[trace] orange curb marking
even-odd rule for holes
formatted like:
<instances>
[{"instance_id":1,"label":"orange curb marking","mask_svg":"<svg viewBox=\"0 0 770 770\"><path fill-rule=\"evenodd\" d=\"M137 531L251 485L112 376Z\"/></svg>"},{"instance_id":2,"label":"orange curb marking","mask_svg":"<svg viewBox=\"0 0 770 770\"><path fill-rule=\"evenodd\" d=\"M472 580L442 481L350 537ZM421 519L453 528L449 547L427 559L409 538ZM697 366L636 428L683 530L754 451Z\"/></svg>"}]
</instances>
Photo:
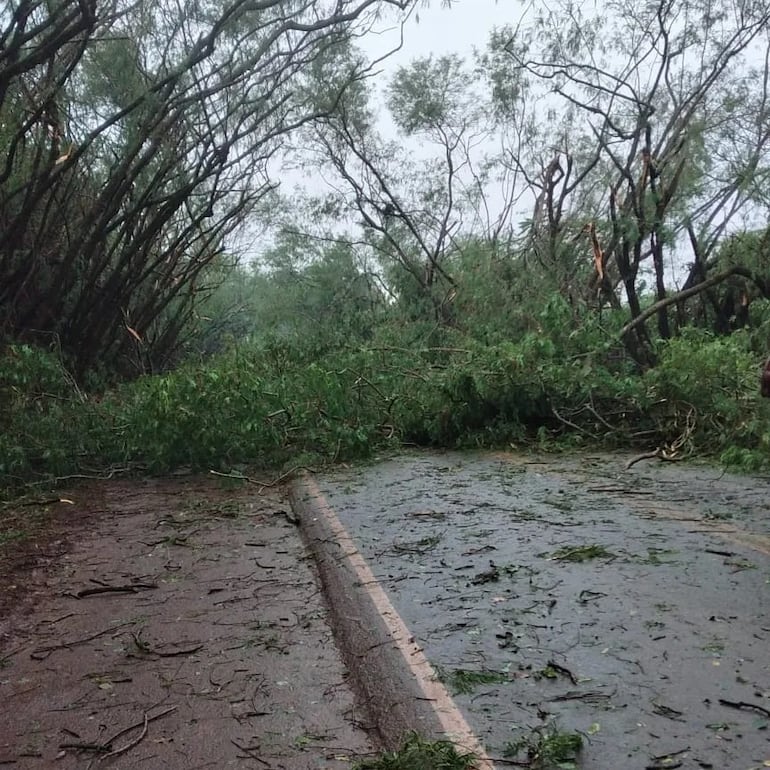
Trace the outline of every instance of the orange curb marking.
<instances>
[{"instance_id":1,"label":"orange curb marking","mask_svg":"<svg viewBox=\"0 0 770 770\"><path fill-rule=\"evenodd\" d=\"M463 749L472 753L477 757L477 770L495 770L495 766L486 753L479 740L442 683L438 681L435 671L388 597L344 526L314 480L306 476L303 480L305 488L326 520L345 556L358 578L361 586L369 595L376 609L382 618L395 644L422 691L426 700L430 702L446 735Z\"/></svg>"}]
</instances>

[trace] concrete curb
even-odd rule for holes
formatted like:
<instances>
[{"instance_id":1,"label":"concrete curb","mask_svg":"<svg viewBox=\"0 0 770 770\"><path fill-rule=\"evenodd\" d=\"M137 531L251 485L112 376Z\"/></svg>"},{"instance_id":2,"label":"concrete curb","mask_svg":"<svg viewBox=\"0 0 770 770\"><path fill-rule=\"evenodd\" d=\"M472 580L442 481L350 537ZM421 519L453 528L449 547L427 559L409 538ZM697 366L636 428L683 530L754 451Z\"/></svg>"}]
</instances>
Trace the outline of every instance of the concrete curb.
<instances>
[{"instance_id":1,"label":"concrete curb","mask_svg":"<svg viewBox=\"0 0 770 770\"><path fill-rule=\"evenodd\" d=\"M291 485L289 496L292 507L299 519L301 532L316 561L331 614L336 638L346 664L354 679L354 683L370 712L386 748L397 749L408 733L415 731L428 738L449 738L464 750L472 752L478 757L477 770L494 770L494 766L444 686L436 679L434 670L393 606L352 539L310 475L305 474Z\"/></svg>"}]
</instances>

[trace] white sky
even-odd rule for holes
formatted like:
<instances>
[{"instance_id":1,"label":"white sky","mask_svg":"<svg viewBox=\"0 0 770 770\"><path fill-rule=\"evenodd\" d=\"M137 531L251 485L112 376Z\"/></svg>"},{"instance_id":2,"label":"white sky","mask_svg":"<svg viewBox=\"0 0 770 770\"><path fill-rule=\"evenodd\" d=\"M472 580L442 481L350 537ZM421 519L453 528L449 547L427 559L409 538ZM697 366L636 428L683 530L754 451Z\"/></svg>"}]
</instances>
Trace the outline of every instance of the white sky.
<instances>
[{"instance_id":1,"label":"white sky","mask_svg":"<svg viewBox=\"0 0 770 770\"><path fill-rule=\"evenodd\" d=\"M523 11L523 4L515 0L454 0L451 8L442 7L441 0L432 0L430 7L420 9L411 16L404 29L404 47L392 57L387 64L388 69L407 64L411 59L431 54L442 55L455 52L468 56L474 47L483 47L492 28L516 21ZM398 38L397 30L394 34L378 36L372 35L362 41L362 46L372 57L388 50Z\"/></svg>"},{"instance_id":2,"label":"white sky","mask_svg":"<svg viewBox=\"0 0 770 770\"><path fill-rule=\"evenodd\" d=\"M432 54L438 56L455 53L470 59L474 49L484 49L492 29L508 24L515 27L532 8L531 3L526 0L453 0L450 8L443 7L441 0L430 0L430 5L413 12L403 30L404 39L402 48L378 65L380 75L376 82L379 87L385 86L398 67L407 65L414 59ZM383 22L383 32L370 34L358 40L358 45L371 60L390 52L399 43L400 27L392 22L389 26ZM317 188L321 183L316 169L306 174L283 171L283 191L290 192L292 188ZM375 100L375 105L380 107L380 129L387 137L395 129L380 100ZM525 215L530 214L531 202L525 201ZM493 191L490 203L495 204ZM672 251L671 259L676 259Z\"/></svg>"},{"instance_id":3,"label":"white sky","mask_svg":"<svg viewBox=\"0 0 770 770\"><path fill-rule=\"evenodd\" d=\"M404 27L402 48L380 63L377 69L381 73L376 82L378 86L385 86L399 66L404 66L414 59L431 55L439 56L454 53L470 58L474 48L484 49L491 29L507 24L515 24L526 6L519 0L452 0L451 8L444 7L441 0L431 0L429 7L421 7L412 13ZM356 43L371 60L387 55L398 45L400 37L399 25L383 23L383 32L367 34ZM319 180L315 174L306 175L283 169L281 175L283 179L282 190L287 192L311 188L313 192L318 192ZM265 246L264 235L261 231L252 238L244 235L240 248L247 260L254 259ZM392 122L380 103L381 130L387 135L394 131Z\"/></svg>"}]
</instances>

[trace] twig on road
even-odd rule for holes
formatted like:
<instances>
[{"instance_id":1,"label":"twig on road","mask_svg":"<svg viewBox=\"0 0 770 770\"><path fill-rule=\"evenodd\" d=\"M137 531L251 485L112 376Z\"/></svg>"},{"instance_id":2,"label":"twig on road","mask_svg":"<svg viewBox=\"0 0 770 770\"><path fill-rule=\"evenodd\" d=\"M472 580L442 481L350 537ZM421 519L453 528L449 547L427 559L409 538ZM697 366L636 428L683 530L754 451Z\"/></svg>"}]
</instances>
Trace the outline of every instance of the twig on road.
<instances>
[{"instance_id":1,"label":"twig on road","mask_svg":"<svg viewBox=\"0 0 770 770\"><path fill-rule=\"evenodd\" d=\"M52 652L65 649L70 649L71 647L86 643L106 634L124 627L134 625L136 621L129 621L114 625L83 638L69 641L54 645L39 647L34 650L29 654L31 658L37 660L43 660L49 656Z\"/></svg>"},{"instance_id":2,"label":"twig on road","mask_svg":"<svg viewBox=\"0 0 770 770\"><path fill-rule=\"evenodd\" d=\"M724 706L741 710L751 710L756 711L770 718L770 710L757 704L743 701L732 701L720 698L718 702Z\"/></svg>"},{"instance_id":3,"label":"twig on road","mask_svg":"<svg viewBox=\"0 0 770 770\"><path fill-rule=\"evenodd\" d=\"M212 475L219 477L242 481L261 487L272 487L276 486L286 479L290 477L298 471L302 470L306 470L312 473L315 469L303 465L299 465L291 468L280 475L271 481L264 481L252 478L243 474L235 473L225 473L216 471L212 469L208 472Z\"/></svg>"},{"instance_id":4,"label":"twig on road","mask_svg":"<svg viewBox=\"0 0 770 770\"><path fill-rule=\"evenodd\" d=\"M106 759L126 752L138 744L147 734L149 722L154 721L161 718L177 709L177 705L173 705L152 716L145 712L141 721L122 729L105 742L105 745L110 746L120 737L131 731L141 727L142 731L137 738L133 739L123 746L104 755L101 759Z\"/></svg>"}]
</instances>

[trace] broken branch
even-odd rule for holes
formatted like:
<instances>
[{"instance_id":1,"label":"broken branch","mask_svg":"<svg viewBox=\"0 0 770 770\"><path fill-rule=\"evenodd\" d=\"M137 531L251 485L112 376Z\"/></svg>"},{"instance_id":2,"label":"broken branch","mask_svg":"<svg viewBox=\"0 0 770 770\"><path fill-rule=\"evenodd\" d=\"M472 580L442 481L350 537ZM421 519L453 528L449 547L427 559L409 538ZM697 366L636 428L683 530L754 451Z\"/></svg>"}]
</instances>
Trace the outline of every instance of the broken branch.
<instances>
[{"instance_id":1,"label":"broken branch","mask_svg":"<svg viewBox=\"0 0 770 770\"><path fill-rule=\"evenodd\" d=\"M142 728L141 734L135 739L131 741L124 746L105 755L103 759L123 753L139 743L146 735L149 723L163 717L177 709L177 705L173 705L152 716L145 712L141 721L122 729L105 742L105 746L110 746L120 737L138 728Z\"/></svg>"},{"instance_id":2,"label":"broken branch","mask_svg":"<svg viewBox=\"0 0 770 770\"><path fill-rule=\"evenodd\" d=\"M755 711L767 717L770 717L770 711L762 706L753 703L741 701L732 701L720 698L718 702L724 706L741 710L748 710Z\"/></svg>"}]
</instances>

